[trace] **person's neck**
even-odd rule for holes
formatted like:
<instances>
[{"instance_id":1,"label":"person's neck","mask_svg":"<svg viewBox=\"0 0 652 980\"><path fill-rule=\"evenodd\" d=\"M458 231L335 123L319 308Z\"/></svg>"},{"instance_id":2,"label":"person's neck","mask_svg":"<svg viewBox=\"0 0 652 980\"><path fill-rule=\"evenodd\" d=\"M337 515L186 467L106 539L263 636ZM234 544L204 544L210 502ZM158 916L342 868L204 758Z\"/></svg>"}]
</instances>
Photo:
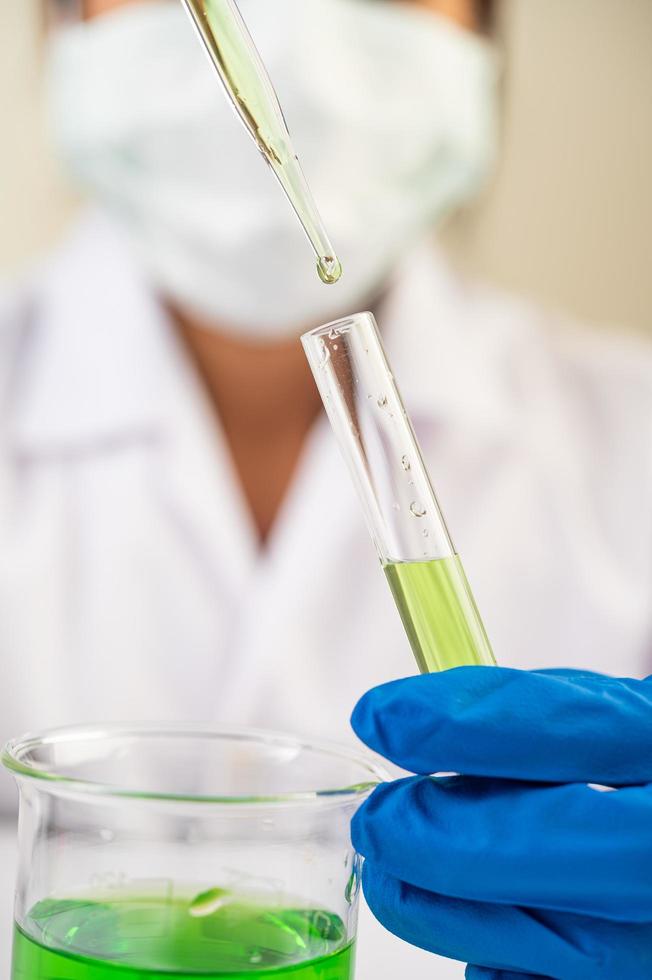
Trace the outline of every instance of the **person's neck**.
<instances>
[{"instance_id":1,"label":"person's neck","mask_svg":"<svg viewBox=\"0 0 652 980\"><path fill-rule=\"evenodd\" d=\"M232 459L261 540L266 540L286 495L307 436L320 410L321 402L298 338L263 344L238 338L179 311L172 311L174 320L203 382L218 416L232 455Z\"/></svg>"}]
</instances>

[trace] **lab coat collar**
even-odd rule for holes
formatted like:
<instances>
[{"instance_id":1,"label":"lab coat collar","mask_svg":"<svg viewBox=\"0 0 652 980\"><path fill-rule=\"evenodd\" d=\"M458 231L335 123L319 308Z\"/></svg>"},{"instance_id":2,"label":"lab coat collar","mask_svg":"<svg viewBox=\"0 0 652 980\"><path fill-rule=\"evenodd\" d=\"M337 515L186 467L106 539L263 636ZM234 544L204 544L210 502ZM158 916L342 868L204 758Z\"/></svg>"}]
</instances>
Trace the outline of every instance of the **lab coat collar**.
<instances>
[{"instance_id":1,"label":"lab coat collar","mask_svg":"<svg viewBox=\"0 0 652 980\"><path fill-rule=\"evenodd\" d=\"M30 315L22 352L18 401L10 429L15 446L29 452L68 450L156 432L166 418L166 391L177 387L180 345L163 307L131 253L128 240L101 211L90 211L80 220L62 249L42 268L32 295ZM510 305L460 281L429 242L405 259L377 315L393 369L417 429L438 423L472 426L485 435L497 436L513 429L513 406L505 373L505 350L496 344L497 329L482 329L493 307L504 318ZM514 343L513 314L504 324Z\"/></svg>"},{"instance_id":2,"label":"lab coat collar","mask_svg":"<svg viewBox=\"0 0 652 980\"><path fill-rule=\"evenodd\" d=\"M409 413L418 429L429 424L444 424L477 430L483 437L499 438L513 430L514 397L505 367L516 347L520 347L525 340L519 328L522 313L526 322L532 318L532 311L519 310L519 303L479 285L470 283L456 274L434 244L427 241L408 256L399 269L394 282L378 312L379 325L393 370Z\"/></svg>"},{"instance_id":3,"label":"lab coat collar","mask_svg":"<svg viewBox=\"0 0 652 980\"><path fill-rule=\"evenodd\" d=\"M176 340L165 312L130 253L129 243L109 219L95 210L81 218L62 248L37 271L35 288L31 290L18 370L17 401L10 430L14 445L27 452L66 450L156 431L165 397L166 377L174 365Z\"/></svg>"}]
</instances>

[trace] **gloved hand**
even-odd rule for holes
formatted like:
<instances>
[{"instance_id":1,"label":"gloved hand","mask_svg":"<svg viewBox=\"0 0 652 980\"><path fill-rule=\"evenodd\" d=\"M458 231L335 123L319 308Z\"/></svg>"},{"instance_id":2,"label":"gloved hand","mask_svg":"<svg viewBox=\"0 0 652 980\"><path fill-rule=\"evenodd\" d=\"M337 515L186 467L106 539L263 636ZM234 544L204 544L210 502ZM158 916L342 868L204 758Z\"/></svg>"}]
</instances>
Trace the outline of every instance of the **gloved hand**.
<instances>
[{"instance_id":1,"label":"gloved hand","mask_svg":"<svg viewBox=\"0 0 652 980\"><path fill-rule=\"evenodd\" d=\"M371 910L388 929L414 945L469 963L468 980L515 980L533 976L569 980L650 980L652 976L652 785L652 701L652 681L623 680L572 670L528 672L497 668L466 667L385 684L363 696L352 717L353 728L368 746L411 773L458 772L464 776L404 778L378 787L354 818L353 844L364 857L363 886ZM587 783L621 788L610 793Z\"/></svg>"}]
</instances>

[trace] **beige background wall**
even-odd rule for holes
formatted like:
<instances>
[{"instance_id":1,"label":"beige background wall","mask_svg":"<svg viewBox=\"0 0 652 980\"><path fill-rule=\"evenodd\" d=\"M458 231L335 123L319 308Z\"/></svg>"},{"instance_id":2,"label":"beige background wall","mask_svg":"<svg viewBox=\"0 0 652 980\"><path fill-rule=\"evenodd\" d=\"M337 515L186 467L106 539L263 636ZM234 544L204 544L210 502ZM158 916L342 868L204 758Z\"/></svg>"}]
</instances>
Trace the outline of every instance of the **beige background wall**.
<instances>
[{"instance_id":1,"label":"beige background wall","mask_svg":"<svg viewBox=\"0 0 652 980\"><path fill-rule=\"evenodd\" d=\"M596 322L619 323L652 329L652 0L506 0L503 5L507 63L506 92L506 152L500 174L483 208L466 221L455 237L466 250L471 265L500 284L526 291Z\"/></svg>"},{"instance_id":2,"label":"beige background wall","mask_svg":"<svg viewBox=\"0 0 652 980\"><path fill-rule=\"evenodd\" d=\"M39 95L39 44L41 24L40 17L40 0L0 0L0 274L21 265L35 252L53 240L71 206L57 179L55 168L48 153Z\"/></svg>"},{"instance_id":3,"label":"beige background wall","mask_svg":"<svg viewBox=\"0 0 652 980\"><path fill-rule=\"evenodd\" d=\"M652 330L652 273L649 246L652 224L652 0L502 0L502 17L507 61L505 156L493 188L482 205L455 223L447 237L451 248L469 268L501 285L523 291L597 322L612 322ZM48 155L41 119L38 88L38 0L0 0L0 271L14 270L54 239L71 208Z\"/></svg>"}]
</instances>

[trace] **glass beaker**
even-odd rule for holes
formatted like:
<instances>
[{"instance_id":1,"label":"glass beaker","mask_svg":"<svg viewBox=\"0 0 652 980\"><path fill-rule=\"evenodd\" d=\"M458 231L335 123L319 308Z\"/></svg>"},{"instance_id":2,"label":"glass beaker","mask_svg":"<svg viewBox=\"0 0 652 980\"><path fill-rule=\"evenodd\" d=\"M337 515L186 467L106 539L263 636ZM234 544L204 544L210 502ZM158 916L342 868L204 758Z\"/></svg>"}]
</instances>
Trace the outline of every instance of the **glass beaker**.
<instances>
[{"instance_id":1,"label":"glass beaker","mask_svg":"<svg viewBox=\"0 0 652 980\"><path fill-rule=\"evenodd\" d=\"M70 980L180 980L189 976L227 980L257 973L272 980L348 980L353 976L360 865L350 843L349 824L354 811L385 775L373 763L353 751L268 733L214 730L200 726L75 727L9 742L1 760L16 778L20 790L18 883L16 899L13 980L44 980L58 975Z\"/></svg>"}]
</instances>

